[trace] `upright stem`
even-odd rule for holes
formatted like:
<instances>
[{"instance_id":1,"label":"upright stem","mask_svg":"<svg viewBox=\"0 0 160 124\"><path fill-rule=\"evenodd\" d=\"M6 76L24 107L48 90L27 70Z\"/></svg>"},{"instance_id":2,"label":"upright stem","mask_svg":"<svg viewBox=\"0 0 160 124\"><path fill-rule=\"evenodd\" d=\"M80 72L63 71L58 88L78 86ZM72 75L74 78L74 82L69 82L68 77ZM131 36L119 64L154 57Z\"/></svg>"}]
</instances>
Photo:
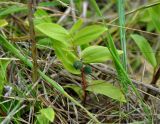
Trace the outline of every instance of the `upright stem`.
<instances>
[{"instance_id":1,"label":"upright stem","mask_svg":"<svg viewBox=\"0 0 160 124\"><path fill-rule=\"evenodd\" d=\"M32 71L32 80L34 84L36 82L38 78L38 74L37 69L38 71L37 56L37 51L36 44L35 35L34 24L33 20L34 14L33 16L34 10L34 0L29 0L28 4L29 12L28 16L29 26L29 30L30 38L32 45L31 49L32 53L33 66Z\"/></svg>"},{"instance_id":2,"label":"upright stem","mask_svg":"<svg viewBox=\"0 0 160 124\"><path fill-rule=\"evenodd\" d=\"M84 68L81 69L82 82L83 96L83 101L84 105L86 101L86 92L87 84L85 75L84 70Z\"/></svg>"}]
</instances>

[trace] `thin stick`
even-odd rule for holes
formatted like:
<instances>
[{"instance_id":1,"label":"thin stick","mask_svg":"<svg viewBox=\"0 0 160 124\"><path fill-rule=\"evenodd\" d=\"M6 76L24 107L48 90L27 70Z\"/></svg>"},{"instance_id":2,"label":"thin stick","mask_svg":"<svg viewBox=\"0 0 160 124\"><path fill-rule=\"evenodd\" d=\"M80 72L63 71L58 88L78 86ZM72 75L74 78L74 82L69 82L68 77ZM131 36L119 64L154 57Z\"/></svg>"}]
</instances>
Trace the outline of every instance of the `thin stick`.
<instances>
[{"instance_id":1,"label":"thin stick","mask_svg":"<svg viewBox=\"0 0 160 124\"><path fill-rule=\"evenodd\" d=\"M29 12L28 16L29 26L30 39L32 44L32 49L31 47L32 55L33 62L32 75L32 80L34 84L36 82L38 78L38 74L37 69L38 71L37 56L37 51L36 44L35 35L34 24L33 19L34 15L33 17L34 7L34 1L33 0L29 0L28 5Z\"/></svg>"},{"instance_id":2,"label":"thin stick","mask_svg":"<svg viewBox=\"0 0 160 124\"><path fill-rule=\"evenodd\" d=\"M145 5L133 10L126 13L125 14L126 16L141 10L146 9L151 7L156 6L160 4L159 0L158 2L152 3L154 4ZM108 23L113 23L114 22L118 19L120 18L118 17L117 17L110 22Z\"/></svg>"},{"instance_id":3,"label":"thin stick","mask_svg":"<svg viewBox=\"0 0 160 124\"><path fill-rule=\"evenodd\" d=\"M154 86L156 86L156 84L160 76L160 65L157 71L153 77L151 83L150 84ZM145 99L147 101L149 97L150 96L146 94L144 97L144 101ZM152 93L150 88L149 90L148 88L147 93L150 94Z\"/></svg>"}]
</instances>

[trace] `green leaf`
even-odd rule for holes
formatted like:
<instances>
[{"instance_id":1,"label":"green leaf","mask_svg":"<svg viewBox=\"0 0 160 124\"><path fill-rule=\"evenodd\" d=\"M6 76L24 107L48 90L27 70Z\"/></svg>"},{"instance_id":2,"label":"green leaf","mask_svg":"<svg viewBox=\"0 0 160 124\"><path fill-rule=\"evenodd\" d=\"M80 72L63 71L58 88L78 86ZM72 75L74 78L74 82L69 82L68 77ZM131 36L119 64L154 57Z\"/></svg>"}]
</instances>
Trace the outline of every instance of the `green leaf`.
<instances>
[{"instance_id":1,"label":"green leaf","mask_svg":"<svg viewBox=\"0 0 160 124\"><path fill-rule=\"evenodd\" d=\"M35 16L34 21L35 25L43 23L52 23L52 21L47 12L41 9L37 9L37 10L34 14L34 18Z\"/></svg>"},{"instance_id":2,"label":"green leaf","mask_svg":"<svg viewBox=\"0 0 160 124\"><path fill-rule=\"evenodd\" d=\"M69 32L70 34L74 34L82 25L83 24L83 20L81 19L79 19L72 27Z\"/></svg>"},{"instance_id":3,"label":"green leaf","mask_svg":"<svg viewBox=\"0 0 160 124\"><path fill-rule=\"evenodd\" d=\"M8 23L6 20L2 19L0 21L0 28L5 26L9 24Z\"/></svg>"},{"instance_id":4,"label":"green leaf","mask_svg":"<svg viewBox=\"0 0 160 124\"><path fill-rule=\"evenodd\" d=\"M6 8L2 11L0 13L0 17L6 16L7 15L12 14L16 12L23 12L21 11L25 12L23 11L27 10L27 6L22 6L12 5L14 6L10 6Z\"/></svg>"},{"instance_id":5,"label":"green leaf","mask_svg":"<svg viewBox=\"0 0 160 124\"><path fill-rule=\"evenodd\" d=\"M35 124L50 124L49 120L43 115L42 114L38 114L37 116L36 114L37 120Z\"/></svg>"},{"instance_id":6,"label":"green leaf","mask_svg":"<svg viewBox=\"0 0 160 124\"><path fill-rule=\"evenodd\" d=\"M76 45L80 45L88 43L93 41L99 37L101 35L107 30L109 30L103 26L99 25L91 25L93 26L88 26L82 29L78 32L77 32L75 36L73 37L74 41L73 43Z\"/></svg>"},{"instance_id":7,"label":"green leaf","mask_svg":"<svg viewBox=\"0 0 160 124\"><path fill-rule=\"evenodd\" d=\"M156 60L155 55L150 45L147 40L143 37L137 34L132 34L131 36L141 51L143 55L150 64L155 68L157 65L157 64Z\"/></svg>"},{"instance_id":8,"label":"green leaf","mask_svg":"<svg viewBox=\"0 0 160 124\"><path fill-rule=\"evenodd\" d=\"M50 107L48 108L42 109L41 108L40 113L46 117L49 121L53 122L55 117L55 113L53 109Z\"/></svg>"},{"instance_id":9,"label":"green leaf","mask_svg":"<svg viewBox=\"0 0 160 124\"><path fill-rule=\"evenodd\" d=\"M110 52L107 47L99 46L92 46L88 47L82 51L80 55L84 63L97 63L104 62L108 60L111 60L112 58L112 56ZM118 53L121 54L122 54L122 51L119 50Z\"/></svg>"},{"instance_id":10,"label":"green leaf","mask_svg":"<svg viewBox=\"0 0 160 124\"><path fill-rule=\"evenodd\" d=\"M40 49L45 47L49 48L48 47L52 49L53 47L53 41L52 40L54 39L46 38L40 38L42 39L38 40L37 45L39 49L40 47Z\"/></svg>"},{"instance_id":11,"label":"green leaf","mask_svg":"<svg viewBox=\"0 0 160 124\"><path fill-rule=\"evenodd\" d=\"M66 69L70 72L74 74L80 74L80 71L75 69L73 65L76 60L78 60L78 58L70 51L66 49L67 50L59 49L55 49L55 52L58 58L62 63L65 69Z\"/></svg>"},{"instance_id":12,"label":"green leaf","mask_svg":"<svg viewBox=\"0 0 160 124\"><path fill-rule=\"evenodd\" d=\"M149 13L150 16L154 25L158 32L160 32L160 20L159 16L160 10L160 6L154 6L156 7L151 7L148 9Z\"/></svg>"},{"instance_id":13,"label":"green leaf","mask_svg":"<svg viewBox=\"0 0 160 124\"><path fill-rule=\"evenodd\" d=\"M156 32L160 32L160 20L159 16L160 10L160 5L159 5L152 7L148 8L148 11L150 16L149 16L151 20L150 21L151 24L149 25L153 26L150 28L154 29L154 28L158 31ZM158 66L160 63L160 51L159 53L160 49L160 46L159 46L156 52L156 56L157 64Z\"/></svg>"},{"instance_id":14,"label":"green leaf","mask_svg":"<svg viewBox=\"0 0 160 124\"><path fill-rule=\"evenodd\" d=\"M37 25L36 24L36 28L41 32L47 36L55 40L59 41L63 44L68 45L67 42L68 37L69 39L69 34L66 29L65 29L59 25L54 23L42 23Z\"/></svg>"},{"instance_id":15,"label":"green leaf","mask_svg":"<svg viewBox=\"0 0 160 124\"><path fill-rule=\"evenodd\" d=\"M42 38L44 39L40 39L37 44L37 46L38 44L40 49L43 45L45 47L46 46L47 48L51 48L58 49L56 48L63 49L68 49L68 44L64 42L60 42L56 40L49 38Z\"/></svg>"},{"instance_id":16,"label":"green leaf","mask_svg":"<svg viewBox=\"0 0 160 124\"><path fill-rule=\"evenodd\" d=\"M109 83L102 80L96 80L92 82L92 84L88 86L86 90L92 92L104 95L116 100L117 100L121 102L126 102L125 96L123 94L120 89L116 87Z\"/></svg>"},{"instance_id":17,"label":"green leaf","mask_svg":"<svg viewBox=\"0 0 160 124\"><path fill-rule=\"evenodd\" d=\"M7 81L6 75L7 73L7 68L9 64L11 61L9 60L0 60L0 94L1 96L4 86L4 85Z\"/></svg>"}]
</instances>

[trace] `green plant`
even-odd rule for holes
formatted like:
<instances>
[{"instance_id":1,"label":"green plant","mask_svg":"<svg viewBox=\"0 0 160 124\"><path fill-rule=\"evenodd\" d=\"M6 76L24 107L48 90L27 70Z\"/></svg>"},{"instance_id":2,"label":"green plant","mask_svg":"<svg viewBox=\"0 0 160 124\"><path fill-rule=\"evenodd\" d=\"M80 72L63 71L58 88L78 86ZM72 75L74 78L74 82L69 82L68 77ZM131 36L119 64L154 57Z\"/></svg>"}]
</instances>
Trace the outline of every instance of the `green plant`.
<instances>
[{"instance_id":1,"label":"green plant","mask_svg":"<svg viewBox=\"0 0 160 124\"><path fill-rule=\"evenodd\" d=\"M8 23L6 20L2 19L0 19L0 27L3 27L7 25Z\"/></svg>"},{"instance_id":2,"label":"green plant","mask_svg":"<svg viewBox=\"0 0 160 124\"><path fill-rule=\"evenodd\" d=\"M0 83L1 81L0 90L0 94L1 96L4 88L4 85L8 82L7 79L6 75L7 71L7 67L11 61L9 60L0 60L0 73L1 71L0 78Z\"/></svg>"},{"instance_id":3,"label":"green plant","mask_svg":"<svg viewBox=\"0 0 160 124\"><path fill-rule=\"evenodd\" d=\"M49 1L41 0L34 2L34 0L21 0L17 1L5 0L0 0L0 83L0 121L2 124L7 123L13 123L17 124L24 123L47 124L52 123L86 123L90 124L94 123L98 124L103 123L157 123L158 114L153 101L158 102L159 86L158 82L160 75L160 46L159 37L160 27L159 22L160 2L156 2L152 0L148 1L130 3L130 1L119 0L115 0L108 2L104 0L61 0ZM144 82L152 76L150 84ZM142 76L141 82L134 78ZM144 66L142 71L143 64L149 64L152 66ZM154 106L149 106L151 101ZM132 32L131 38L128 34ZM112 84L104 80L109 80ZM145 63L141 62L145 59ZM143 71L142 75L139 74Z\"/></svg>"},{"instance_id":4,"label":"green plant","mask_svg":"<svg viewBox=\"0 0 160 124\"><path fill-rule=\"evenodd\" d=\"M65 69L74 74L81 74L82 80L83 97L83 101L85 101L86 95L87 82L86 75L92 73L92 69L90 65L88 64L95 63L99 63L107 61L112 59L112 56L109 51L108 48L101 46L91 46L89 45L85 48L78 51L78 47L82 48L82 46L91 42L92 42L98 38L105 33L108 29L106 28L102 25L92 25L82 28L83 21L80 18L71 28L69 31L57 24L53 23L41 23L37 25L36 24L36 29L47 36L51 39L49 43L51 43L48 45L52 45L56 55L58 58L62 63ZM39 42L40 45L46 45L47 39L46 42ZM122 54L122 51L118 50L116 50L119 55ZM120 101L122 101L119 99L115 99ZM113 98L114 100L114 97L110 97ZM95 86L97 85L92 85ZM109 89L104 89L107 90Z\"/></svg>"},{"instance_id":5,"label":"green plant","mask_svg":"<svg viewBox=\"0 0 160 124\"><path fill-rule=\"evenodd\" d=\"M50 122L54 122L55 114L54 110L50 107L46 108L44 108L40 110L40 113L36 115L37 119L35 123L36 124L50 124Z\"/></svg>"},{"instance_id":6,"label":"green plant","mask_svg":"<svg viewBox=\"0 0 160 124\"><path fill-rule=\"evenodd\" d=\"M146 59L153 67L155 70L157 66L157 62L156 59L155 54L152 49L150 45L146 39L144 37L137 34L132 34L131 36L132 38L135 42L139 48L143 55Z\"/></svg>"}]
</instances>

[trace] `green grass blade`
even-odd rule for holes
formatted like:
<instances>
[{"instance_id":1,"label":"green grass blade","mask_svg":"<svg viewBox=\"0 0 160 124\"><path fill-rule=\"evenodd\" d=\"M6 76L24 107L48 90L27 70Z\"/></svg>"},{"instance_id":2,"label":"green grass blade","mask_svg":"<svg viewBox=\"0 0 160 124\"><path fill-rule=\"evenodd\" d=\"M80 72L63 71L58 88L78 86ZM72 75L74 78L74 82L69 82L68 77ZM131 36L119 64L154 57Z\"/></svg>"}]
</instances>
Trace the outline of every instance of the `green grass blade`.
<instances>
[{"instance_id":1,"label":"green grass blade","mask_svg":"<svg viewBox=\"0 0 160 124\"><path fill-rule=\"evenodd\" d=\"M91 3L95 10L97 15L101 17L103 17L103 16L95 0L90 0Z\"/></svg>"},{"instance_id":2,"label":"green grass blade","mask_svg":"<svg viewBox=\"0 0 160 124\"><path fill-rule=\"evenodd\" d=\"M112 38L111 33L110 35L109 30L105 31L107 32L107 37L108 43L104 38L104 40L107 45L107 46L111 53L113 57L113 62L114 60L115 65L118 75L119 78L123 88L122 89L126 92L128 88L129 82L130 81L127 81L124 77L122 72L121 67L118 66L121 66L120 58L116 49L116 47ZM90 0L92 5L94 8L98 16L102 17L103 18L103 17L99 8L95 0ZM108 27L107 26L105 22L104 20L104 18L103 21L104 26ZM122 68L123 70L123 67Z\"/></svg>"},{"instance_id":3,"label":"green grass blade","mask_svg":"<svg viewBox=\"0 0 160 124\"><path fill-rule=\"evenodd\" d=\"M126 46L126 42L125 29L124 30L125 24L125 14L124 5L125 1L123 0L117 0L118 6L119 19L120 31L120 35L121 47L123 51L122 60L123 66L126 71L127 69L127 57Z\"/></svg>"},{"instance_id":4,"label":"green grass blade","mask_svg":"<svg viewBox=\"0 0 160 124\"><path fill-rule=\"evenodd\" d=\"M0 15L0 19L1 18L8 15L14 13L21 12L24 11L22 12L27 12L27 6L22 5L24 6L20 5L13 5L11 6L10 6L1 11Z\"/></svg>"}]
</instances>

